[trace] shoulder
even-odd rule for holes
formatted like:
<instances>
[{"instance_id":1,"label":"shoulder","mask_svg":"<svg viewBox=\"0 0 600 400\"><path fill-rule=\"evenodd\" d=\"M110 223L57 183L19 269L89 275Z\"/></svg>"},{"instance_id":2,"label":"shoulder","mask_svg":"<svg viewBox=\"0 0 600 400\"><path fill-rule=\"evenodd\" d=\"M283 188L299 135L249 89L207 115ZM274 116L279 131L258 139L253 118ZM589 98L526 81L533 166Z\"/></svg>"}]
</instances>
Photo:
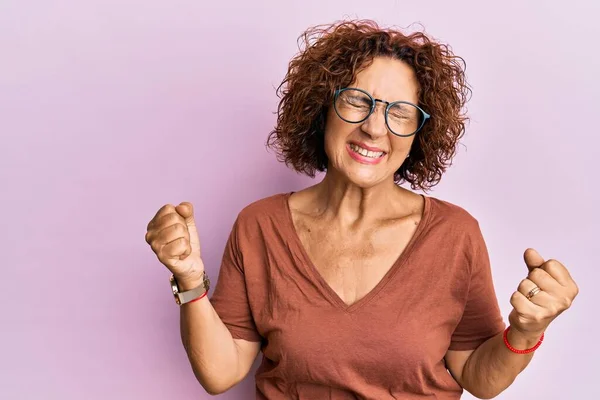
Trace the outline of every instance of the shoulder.
<instances>
[{"instance_id":1,"label":"shoulder","mask_svg":"<svg viewBox=\"0 0 600 400\"><path fill-rule=\"evenodd\" d=\"M249 203L240 210L235 219L230 236L233 244L242 257L261 257L269 246L272 246L275 242L283 240L289 235L289 225L287 221L287 193L278 193Z\"/></svg>"},{"instance_id":2,"label":"shoulder","mask_svg":"<svg viewBox=\"0 0 600 400\"><path fill-rule=\"evenodd\" d=\"M455 222L473 223L477 223L477 219L467 210L461 206L446 200L441 199L434 197L428 197L430 204L431 212L435 217L440 218L449 219Z\"/></svg>"},{"instance_id":3,"label":"shoulder","mask_svg":"<svg viewBox=\"0 0 600 400\"><path fill-rule=\"evenodd\" d=\"M446 228L456 232L471 233L478 233L480 228L478 219L463 207L449 201L440 199L435 197L427 197L429 204L429 211L430 224L434 226L446 227Z\"/></svg>"},{"instance_id":4,"label":"shoulder","mask_svg":"<svg viewBox=\"0 0 600 400\"><path fill-rule=\"evenodd\" d=\"M238 214L235 223L238 229L249 229L264 228L274 224L279 225L285 220L287 213L287 200L290 193L278 193L254 201L248 204L241 209Z\"/></svg>"},{"instance_id":5,"label":"shoulder","mask_svg":"<svg viewBox=\"0 0 600 400\"><path fill-rule=\"evenodd\" d=\"M486 263L478 258L487 256L487 249L484 237L478 219L463 207L445 200L430 197L431 219L429 225L430 232L438 245L441 243L449 244L454 254L462 254L469 265L475 264L479 267L483 267Z\"/></svg>"},{"instance_id":6,"label":"shoulder","mask_svg":"<svg viewBox=\"0 0 600 400\"><path fill-rule=\"evenodd\" d=\"M242 208L238 215L238 218L243 219L253 219L274 214L284 212L288 195L288 193L278 193L253 201Z\"/></svg>"}]
</instances>

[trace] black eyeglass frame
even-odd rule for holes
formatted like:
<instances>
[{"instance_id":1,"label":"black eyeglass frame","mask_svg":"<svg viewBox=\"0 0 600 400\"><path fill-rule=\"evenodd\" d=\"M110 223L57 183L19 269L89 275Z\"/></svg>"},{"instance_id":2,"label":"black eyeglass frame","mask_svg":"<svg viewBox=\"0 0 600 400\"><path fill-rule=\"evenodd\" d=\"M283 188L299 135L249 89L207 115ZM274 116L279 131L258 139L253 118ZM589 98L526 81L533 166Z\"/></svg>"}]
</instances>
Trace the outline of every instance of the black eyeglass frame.
<instances>
[{"instance_id":1,"label":"black eyeglass frame","mask_svg":"<svg viewBox=\"0 0 600 400\"><path fill-rule=\"evenodd\" d=\"M369 93L363 89L352 87L345 87L347 88L336 89L334 93L333 102L333 106L336 113L343 121L350 123L358 124L364 122L372 115L376 108L376 103L380 102L386 105L385 114L384 112L386 126L391 133L400 137L409 137L414 135L421 130L424 125L432 116L426 112L420 107L417 105L407 101L398 101L390 102L380 99L375 98ZM342 117L338 111L336 105L337 100L341 93L348 90L354 90L362 92L371 99L371 108L368 114L364 118L359 121L351 121ZM420 125L413 133L407 134L398 134L391 129L388 120L388 110L396 104L406 104L416 107L421 113L423 118Z\"/></svg>"}]
</instances>

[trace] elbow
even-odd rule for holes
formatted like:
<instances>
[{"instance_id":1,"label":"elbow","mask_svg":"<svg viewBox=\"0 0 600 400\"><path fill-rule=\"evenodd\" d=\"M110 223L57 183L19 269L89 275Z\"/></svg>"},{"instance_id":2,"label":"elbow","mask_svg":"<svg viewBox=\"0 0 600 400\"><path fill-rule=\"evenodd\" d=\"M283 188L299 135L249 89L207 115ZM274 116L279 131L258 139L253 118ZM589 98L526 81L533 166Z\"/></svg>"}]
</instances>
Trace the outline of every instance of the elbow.
<instances>
[{"instance_id":1,"label":"elbow","mask_svg":"<svg viewBox=\"0 0 600 400\"><path fill-rule=\"evenodd\" d=\"M214 396L222 394L226 392L234 386L234 384L228 384L221 382L204 382L198 379L199 382L208 395Z\"/></svg>"},{"instance_id":2,"label":"elbow","mask_svg":"<svg viewBox=\"0 0 600 400\"><path fill-rule=\"evenodd\" d=\"M196 356L188 347L186 350L192 371L197 381L208 394L212 396L221 395L236 385L241 380L237 376L234 369L230 368L229 369L225 368L226 371L233 371L233 373L226 373L221 366L220 368L202 362L202 357Z\"/></svg>"},{"instance_id":3,"label":"elbow","mask_svg":"<svg viewBox=\"0 0 600 400\"><path fill-rule=\"evenodd\" d=\"M225 393L230 388L221 389L223 388L215 388L203 385L204 390L205 388L206 393L212 396L216 396Z\"/></svg>"},{"instance_id":4,"label":"elbow","mask_svg":"<svg viewBox=\"0 0 600 400\"><path fill-rule=\"evenodd\" d=\"M488 380L484 381L464 381L460 382L461 386L474 397L478 399L485 400L493 399L500 395L503 391L509 387L512 382L496 382Z\"/></svg>"},{"instance_id":5,"label":"elbow","mask_svg":"<svg viewBox=\"0 0 600 400\"><path fill-rule=\"evenodd\" d=\"M471 395L478 399L485 400L493 399L497 397L503 390L492 390L493 388L488 389L470 390L465 388Z\"/></svg>"},{"instance_id":6,"label":"elbow","mask_svg":"<svg viewBox=\"0 0 600 400\"><path fill-rule=\"evenodd\" d=\"M486 400L490 399L494 399L497 395L498 394L484 394L478 395L480 394L475 394L471 393L472 395L478 399Z\"/></svg>"},{"instance_id":7,"label":"elbow","mask_svg":"<svg viewBox=\"0 0 600 400\"><path fill-rule=\"evenodd\" d=\"M226 392L237 384L240 381L237 379L223 379L223 376L221 375L217 378L202 373L195 368L192 368L195 376L197 380L203 388L209 395L214 396L222 394Z\"/></svg>"},{"instance_id":8,"label":"elbow","mask_svg":"<svg viewBox=\"0 0 600 400\"><path fill-rule=\"evenodd\" d=\"M461 382L461 386L474 397L478 399L485 400L494 399L504 391L507 387L500 387L489 383L485 384L472 384L468 382Z\"/></svg>"},{"instance_id":9,"label":"elbow","mask_svg":"<svg viewBox=\"0 0 600 400\"><path fill-rule=\"evenodd\" d=\"M497 397L500 393L495 393L497 394L485 394L478 396L473 396L479 399L493 399Z\"/></svg>"}]
</instances>

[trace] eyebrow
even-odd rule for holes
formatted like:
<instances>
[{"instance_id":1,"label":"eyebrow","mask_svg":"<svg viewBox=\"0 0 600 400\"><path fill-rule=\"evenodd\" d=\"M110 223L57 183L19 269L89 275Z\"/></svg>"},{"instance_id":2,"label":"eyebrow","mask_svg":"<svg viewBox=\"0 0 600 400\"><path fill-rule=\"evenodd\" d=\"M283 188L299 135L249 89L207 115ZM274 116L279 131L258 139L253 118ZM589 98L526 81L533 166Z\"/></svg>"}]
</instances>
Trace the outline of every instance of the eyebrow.
<instances>
[{"instance_id":1,"label":"eyebrow","mask_svg":"<svg viewBox=\"0 0 600 400\"><path fill-rule=\"evenodd\" d=\"M393 100L391 101L382 99L382 98L375 96L372 92L368 90L358 86L353 86L356 88L363 90L368 93L375 99L389 104L403 101L412 103L417 104L412 100L408 99Z\"/></svg>"}]
</instances>

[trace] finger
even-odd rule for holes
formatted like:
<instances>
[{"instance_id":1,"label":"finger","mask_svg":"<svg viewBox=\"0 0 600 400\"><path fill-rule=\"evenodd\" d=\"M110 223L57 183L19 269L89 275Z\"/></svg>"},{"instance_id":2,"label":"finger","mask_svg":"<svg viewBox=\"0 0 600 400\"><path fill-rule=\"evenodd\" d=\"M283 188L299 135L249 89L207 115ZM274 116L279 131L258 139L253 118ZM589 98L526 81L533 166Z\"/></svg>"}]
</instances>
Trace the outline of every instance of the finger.
<instances>
[{"instance_id":1,"label":"finger","mask_svg":"<svg viewBox=\"0 0 600 400\"><path fill-rule=\"evenodd\" d=\"M159 236L162 243L166 245L181 238L183 238L189 241L189 234L186 226L180 223L176 223L167 227L160 231Z\"/></svg>"},{"instance_id":2,"label":"finger","mask_svg":"<svg viewBox=\"0 0 600 400\"><path fill-rule=\"evenodd\" d=\"M179 224L186 226L185 219L176 212L171 212L160 217L154 224L151 229L157 232L168 227L172 225Z\"/></svg>"},{"instance_id":3,"label":"finger","mask_svg":"<svg viewBox=\"0 0 600 400\"><path fill-rule=\"evenodd\" d=\"M193 205L189 202L182 202L176 208L177 212L183 217L188 228L190 236L190 252L194 252L200 253L200 246L198 230L195 221Z\"/></svg>"},{"instance_id":4,"label":"finger","mask_svg":"<svg viewBox=\"0 0 600 400\"><path fill-rule=\"evenodd\" d=\"M518 288L518 292L524 296L526 300L531 302L543 308L547 308L553 304L554 298L551 294L545 291L537 284L529 279L523 279ZM532 290L537 287L541 290L528 299L527 297Z\"/></svg>"},{"instance_id":5,"label":"finger","mask_svg":"<svg viewBox=\"0 0 600 400\"><path fill-rule=\"evenodd\" d=\"M181 259L180 255L181 256L185 253L189 246L189 240L183 238L179 238L163 246L160 252L162 257L169 259L177 258Z\"/></svg>"},{"instance_id":6,"label":"finger","mask_svg":"<svg viewBox=\"0 0 600 400\"><path fill-rule=\"evenodd\" d=\"M543 290L551 294L559 294L564 291L564 287L552 276L542 268L535 268L529 273L527 278Z\"/></svg>"},{"instance_id":7,"label":"finger","mask_svg":"<svg viewBox=\"0 0 600 400\"><path fill-rule=\"evenodd\" d=\"M158 210L154 217L150 221L147 226L147 230L150 230L161 217L165 215L176 211L174 206L170 204L166 204Z\"/></svg>"},{"instance_id":8,"label":"finger","mask_svg":"<svg viewBox=\"0 0 600 400\"><path fill-rule=\"evenodd\" d=\"M535 249L529 248L524 252L524 260L527 266L530 271L535 268L538 268L542 266L545 260L544 259Z\"/></svg>"},{"instance_id":9,"label":"finger","mask_svg":"<svg viewBox=\"0 0 600 400\"><path fill-rule=\"evenodd\" d=\"M149 242L156 251L160 251L161 248L165 245L180 238L184 238L189 241L189 233L186 225L179 221L179 222L169 225L159 230L152 230L147 234Z\"/></svg>"},{"instance_id":10,"label":"finger","mask_svg":"<svg viewBox=\"0 0 600 400\"><path fill-rule=\"evenodd\" d=\"M146 241L150 244L154 241L160 236L162 231L171 226L179 224L185 227L185 222L183 218L175 212L170 212L170 213L162 215L158 220L154 220L153 224L150 228L146 235Z\"/></svg>"},{"instance_id":11,"label":"finger","mask_svg":"<svg viewBox=\"0 0 600 400\"><path fill-rule=\"evenodd\" d=\"M527 296L530 291L535 288L539 286L528 278L524 278L520 283L517 289L518 293L519 292L525 296Z\"/></svg>"},{"instance_id":12,"label":"finger","mask_svg":"<svg viewBox=\"0 0 600 400\"><path fill-rule=\"evenodd\" d=\"M571 276L569 272L563 264L556 260L552 259L544 263L541 268L546 272L553 278L562 286L567 286L573 281Z\"/></svg>"},{"instance_id":13,"label":"finger","mask_svg":"<svg viewBox=\"0 0 600 400\"><path fill-rule=\"evenodd\" d=\"M521 293L516 291L511 298L511 303L513 307L513 311L520 322L527 325L532 323L537 324L543 323L543 321L553 317L552 310L555 308L550 304L547 306L541 306L529 300ZM545 304L550 302L547 298L542 300ZM540 292L539 295L544 294L544 292Z\"/></svg>"},{"instance_id":14,"label":"finger","mask_svg":"<svg viewBox=\"0 0 600 400\"><path fill-rule=\"evenodd\" d=\"M510 302L513 307L518 314L524 317L533 318L537 315L541 315L543 312L543 308L529 300L519 291L515 291L511 297Z\"/></svg>"},{"instance_id":15,"label":"finger","mask_svg":"<svg viewBox=\"0 0 600 400\"><path fill-rule=\"evenodd\" d=\"M558 305L555 297L548 293L542 290L529 299L525 298L528 301L539 307L545 311L541 314L545 317L554 316L558 311Z\"/></svg>"},{"instance_id":16,"label":"finger","mask_svg":"<svg viewBox=\"0 0 600 400\"><path fill-rule=\"evenodd\" d=\"M521 281L517 289L517 292L521 294L527 301L531 301L535 304L537 304L533 299L541 294L543 290L535 283L529 279L526 278ZM534 295L530 298L529 299L527 298L532 291L535 287L539 289L538 293Z\"/></svg>"}]
</instances>

